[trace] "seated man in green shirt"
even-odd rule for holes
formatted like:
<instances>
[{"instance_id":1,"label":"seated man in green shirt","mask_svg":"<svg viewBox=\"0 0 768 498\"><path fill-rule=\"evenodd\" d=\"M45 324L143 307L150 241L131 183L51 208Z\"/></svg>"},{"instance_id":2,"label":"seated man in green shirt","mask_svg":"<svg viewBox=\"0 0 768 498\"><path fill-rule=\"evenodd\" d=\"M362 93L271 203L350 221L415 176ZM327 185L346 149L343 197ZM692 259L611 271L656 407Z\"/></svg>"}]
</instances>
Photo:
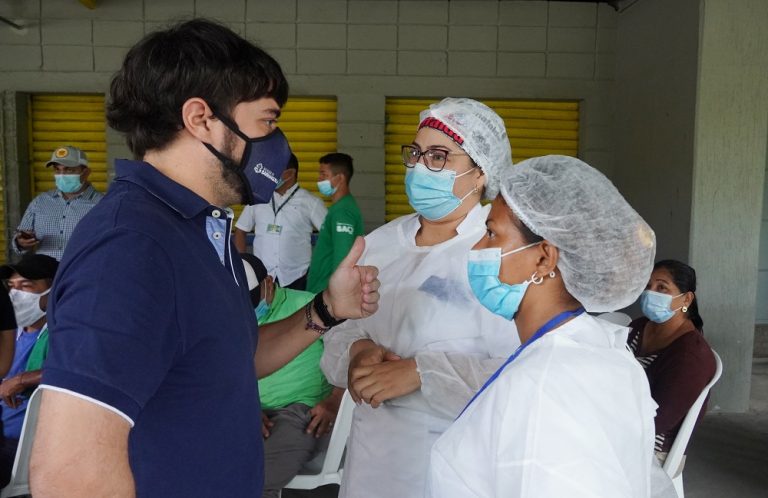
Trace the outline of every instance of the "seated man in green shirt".
<instances>
[{"instance_id":1,"label":"seated man in green shirt","mask_svg":"<svg viewBox=\"0 0 768 498\"><path fill-rule=\"evenodd\" d=\"M264 498L279 498L280 491L317 452L326 448L343 393L343 389L335 388L328 383L319 366L323 350L322 340L318 340L308 347L293 360L272 374L259 380L258 385L262 409L265 461L265 481ZM259 325L275 322L287 317L310 302L314 298L314 293L279 287L271 278L262 262L251 254L241 254L248 279L249 289Z\"/></svg>"},{"instance_id":2,"label":"seated man in green shirt","mask_svg":"<svg viewBox=\"0 0 768 498\"><path fill-rule=\"evenodd\" d=\"M308 273L306 291L317 293L324 290L332 273L349 252L357 236L364 235L362 215L356 202L350 191L350 183L354 172L352 156L337 152L328 154L320 158L319 163L318 188L321 194L331 198L332 203L320 229L317 241L313 251Z\"/></svg>"}]
</instances>

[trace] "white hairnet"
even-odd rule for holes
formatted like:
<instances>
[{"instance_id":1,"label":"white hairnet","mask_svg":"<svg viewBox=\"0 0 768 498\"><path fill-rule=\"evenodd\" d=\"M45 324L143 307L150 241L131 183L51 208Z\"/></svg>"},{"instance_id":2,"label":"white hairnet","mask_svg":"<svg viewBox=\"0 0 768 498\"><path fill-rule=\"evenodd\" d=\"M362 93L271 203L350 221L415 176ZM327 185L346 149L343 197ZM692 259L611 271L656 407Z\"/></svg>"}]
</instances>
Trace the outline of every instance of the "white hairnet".
<instances>
[{"instance_id":1,"label":"white hairnet","mask_svg":"<svg viewBox=\"0 0 768 498\"><path fill-rule=\"evenodd\" d=\"M486 178L485 195L487 199L494 199L499 191L499 180L501 172L512 165L511 148L503 119L490 108L481 102L466 98L446 98L421 112L419 129L424 126L424 120L428 118L435 118L450 128L458 137L449 135L471 158L483 171Z\"/></svg>"},{"instance_id":2,"label":"white hairnet","mask_svg":"<svg viewBox=\"0 0 768 498\"><path fill-rule=\"evenodd\" d=\"M551 155L522 161L506 172L501 179L501 192L505 201L519 219L532 231L555 245L560 251L558 265L566 288L589 312L606 312L622 308L634 302L646 286L652 270L655 253L655 235L652 230L605 176L587 164L573 157Z\"/></svg>"}]
</instances>

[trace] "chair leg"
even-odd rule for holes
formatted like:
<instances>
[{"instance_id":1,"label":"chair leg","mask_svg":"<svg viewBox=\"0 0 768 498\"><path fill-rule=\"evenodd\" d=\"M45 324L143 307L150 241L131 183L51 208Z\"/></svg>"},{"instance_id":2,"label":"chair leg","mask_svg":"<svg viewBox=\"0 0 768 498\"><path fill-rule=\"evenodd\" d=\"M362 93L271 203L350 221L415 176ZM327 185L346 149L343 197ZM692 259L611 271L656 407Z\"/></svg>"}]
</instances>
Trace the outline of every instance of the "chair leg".
<instances>
[{"instance_id":1,"label":"chair leg","mask_svg":"<svg viewBox=\"0 0 768 498\"><path fill-rule=\"evenodd\" d=\"M679 498L684 498L683 480L683 476L681 471L674 479L673 477L673 484L678 497Z\"/></svg>"}]
</instances>

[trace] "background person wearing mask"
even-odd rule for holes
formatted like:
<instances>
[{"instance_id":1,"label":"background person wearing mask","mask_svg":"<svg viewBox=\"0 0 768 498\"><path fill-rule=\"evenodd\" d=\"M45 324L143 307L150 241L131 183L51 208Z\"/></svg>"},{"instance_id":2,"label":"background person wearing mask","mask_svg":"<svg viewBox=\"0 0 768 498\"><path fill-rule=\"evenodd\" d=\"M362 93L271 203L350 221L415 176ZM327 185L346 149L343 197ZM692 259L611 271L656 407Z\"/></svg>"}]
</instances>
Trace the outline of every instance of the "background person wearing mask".
<instances>
[{"instance_id":1,"label":"background person wearing mask","mask_svg":"<svg viewBox=\"0 0 768 498\"><path fill-rule=\"evenodd\" d=\"M554 498L573 497L648 497L652 458L654 404L641 368L626 347L627 329L595 318L584 312L608 312L627 306L639 296L650 274L655 250L655 234L602 174L574 157L548 156L523 161L503 173L500 196L495 199L487 223L487 234L470 252L467 273L474 296L482 305L509 322L508 333L518 335L522 346L497 370L431 450L430 497L494 497Z\"/></svg>"},{"instance_id":2,"label":"background person wearing mask","mask_svg":"<svg viewBox=\"0 0 768 498\"><path fill-rule=\"evenodd\" d=\"M265 470L265 488L262 498L278 498L281 490L316 453L327 448L330 431L336 418L343 391L330 385L318 365L323 349L322 339L314 342L287 364L267 377L259 379L259 393L262 409L262 431L264 436ZM315 296L309 292L283 288L273 282L264 265L254 255L242 254L252 302L260 325L265 325L286 318L302 308Z\"/></svg>"},{"instance_id":3,"label":"background person wearing mask","mask_svg":"<svg viewBox=\"0 0 768 498\"><path fill-rule=\"evenodd\" d=\"M18 326L12 367L0 385L0 409L2 410L3 440L0 446L0 486L6 485L9 481L29 397L23 394L39 385L41 377L41 361L29 370L28 362L34 350L47 350L47 320L46 313L49 291L59 264L54 258L44 255L30 254L24 256L20 262L0 267L0 278L5 284L12 302Z\"/></svg>"},{"instance_id":4,"label":"background person wearing mask","mask_svg":"<svg viewBox=\"0 0 768 498\"><path fill-rule=\"evenodd\" d=\"M246 249L246 234L252 231L254 235L253 244L253 255L260 259L268 271L282 287L305 290L307 281L307 272L312 254L311 237L313 230L319 230L327 213L324 203L317 197L298 185L299 162L295 155L291 154L289 162L280 179L269 203L246 206L237 222L234 235L235 246L240 253L244 253Z\"/></svg>"},{"instance_id":5,"label":"background person wearing mask","mask_svg":"<svg viewBox=\"0 0 768 498\"><path fill-rule=\"evenodd\" d=\"M366 402L355 407L340 497L424 497L430 447L486 379L519 344L507 321L489 312L474 299L466 277L467 253L485 232L485 221L490 207L480 205L480 197L493 198L498 191L499 172L512 167L511 149L503 120L491 109L475 100L448 98L422 112L414 141L402 148L408 198L417 213L399 218L367 235L364 260L381 268L381 307L375 319L348 321L326 336L321 366L333 385L348 386L354 399Z\"/></svg>"},{"instance_id":6,"label":"background person wearing mask","mask_svg":"<svg viewBox=\"0 0 768 498\"><path fill-rule=\"evenodd\" d=\"M53 167L56 188L39 195L29 204L16 231L12 246L16 252L21 254L31 250L39 254L45 254L60 260L75 227L79 222L103 196L87 181L90 171L85 151L73 146L65 146L56 149L46 167Z\"/></svg>"},{"instance_id":7,"label":"background person wearing mask","mask_svg":"<svg viewBox=\"0 0 768 498\"><path fill-rule=\"evenodd\" d=\"M633 321L630 325L628 343L635 356L645 370L653 398L659 406L655 418L655 453L660 462L664 462L685 416L706 385L714 375L717 366L711 349L703 336L703 320L699 314L696 295L696 274L694 269L684 263L673 260L664 260L656 263L646 289L640 297L640 305L644 316ZM706 411L706 402L701 409L700 418Z\"/></svg>"},{"instance_id":8,"label":"background person wearing mask","mask_svg":"<svg viewBox=\"0 0 768 498\"><path fill-rule=\"evenodd\" d=\"M363 219L355 199L350 192L350 183L354 172L352 156L336 152L320 157L318 188L321 194L331 198L332 204L328 211L319 233L312 256L307 277L307 291L318 293L327 287L328 279L340 262L346 257L356 237L364 234Z\"/></svg>"},{"instance_id":9,"label":"background person wearing mask","mask_svg":"<svg viewBox=\"0 0 768 498\"><path fill-rule=\"evenodd\" d=\"M0 378L4 377L8 372L11 367L13 359L17 324L16 323L13 306L7 293L0 291Z\"/></svg>"}]
</instances>

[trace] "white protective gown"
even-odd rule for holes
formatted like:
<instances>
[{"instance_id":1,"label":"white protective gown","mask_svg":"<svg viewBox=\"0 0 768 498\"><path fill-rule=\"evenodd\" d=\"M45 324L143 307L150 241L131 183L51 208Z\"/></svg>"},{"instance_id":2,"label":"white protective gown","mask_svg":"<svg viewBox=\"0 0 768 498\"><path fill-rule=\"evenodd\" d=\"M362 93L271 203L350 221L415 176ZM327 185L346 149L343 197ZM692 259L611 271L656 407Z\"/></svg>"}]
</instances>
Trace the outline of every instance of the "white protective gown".
<instances>
[{"instance_id":1,"label":"white protective gown","mask_svg":"<svg viewBox=\"0 0 768 498\"><path fill-rule=\"evenodd\" d=\"M583 314L547 334L524 350L441 437L432 449L428 496L436 498L502 497L509 498L647 498L649 494L649 475L653 454L655 405L643 370L626 348L627 329Z\"/></svg>"},{"instance_id":2,"label":"white protective gown","mask_svg":"<svg viewBox=\"0 0 768 498\"><path fill-rule=\"evenodd\" d=\"M381 285L379 311L367 319L350 320L328 332L324 340L325 349L321 364L332 385L347 386L348 348L356 339L369 338L404 358L415 357L422 382L421 390L388 402L375 410L365 403L356 407L347 452L340 497L357 498L424 497L430 448L483 383L520 344L514 324L486 310L475 298L469 286L466 267L470 248L483 236L489 207L477 205L457 229L458 235L449 241L430 247L416 247L415 237L420 225L416 215L402 217L376 230L366 237L366 250L359 264L378 266Z\"/></svg>"}]
</instances>

